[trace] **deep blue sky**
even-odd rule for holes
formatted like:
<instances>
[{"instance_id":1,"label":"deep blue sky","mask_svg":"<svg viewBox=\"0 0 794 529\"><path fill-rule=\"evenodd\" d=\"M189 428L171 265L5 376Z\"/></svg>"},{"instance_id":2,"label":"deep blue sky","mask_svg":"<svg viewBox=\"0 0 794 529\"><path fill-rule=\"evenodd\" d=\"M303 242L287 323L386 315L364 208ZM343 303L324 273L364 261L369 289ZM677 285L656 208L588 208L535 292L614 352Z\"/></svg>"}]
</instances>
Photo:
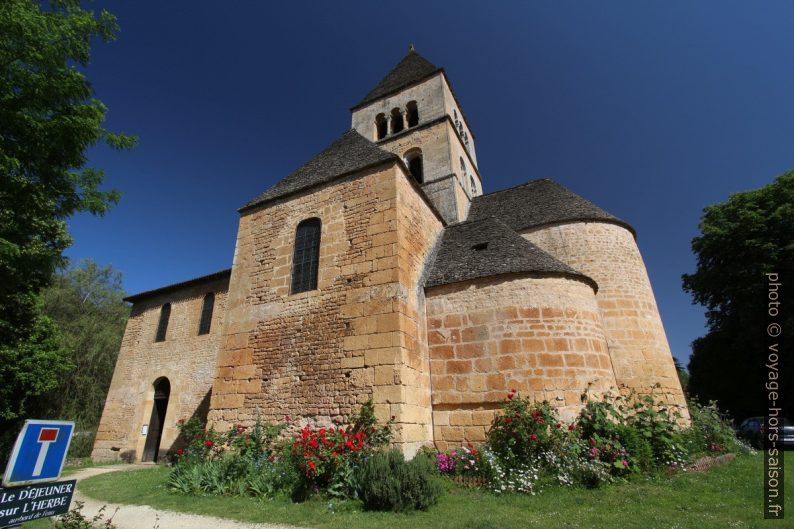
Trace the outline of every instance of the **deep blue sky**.
<instances>
[{"instance_id":1,"label":"deep blue sky","mask_svg":"<svg viewBox=\"0 0 794 529\"><path fill-rule=\"evenodd\" d=\"M173 1L97 2L117 15L122 29L115 43L98 44L86 73L109 110L107 128L137 134L141 140L136 150L118 153L101 147L91 151L91 163L107 170L107 185L123 192L122 202L105 217L77 216L70 223L75 242L67 255L113 265L123 273L125 289L131 294L230 267L238 222L237 208L282 178L350 127L350 110L405 54L410 42L432 63L445 67L476 136L478 158L486 193L542 177L551 177L635 226L674 354L686 362L691 341L705 331L703 313L681 289L680 274L695 270L690 244L704 206L725 200L731 193L760 187L794 165L794 38L794 4L787 2L669 1L551 2L343 2L271 3L238 0L233 2Z\"/></svg>"}]
</instances>

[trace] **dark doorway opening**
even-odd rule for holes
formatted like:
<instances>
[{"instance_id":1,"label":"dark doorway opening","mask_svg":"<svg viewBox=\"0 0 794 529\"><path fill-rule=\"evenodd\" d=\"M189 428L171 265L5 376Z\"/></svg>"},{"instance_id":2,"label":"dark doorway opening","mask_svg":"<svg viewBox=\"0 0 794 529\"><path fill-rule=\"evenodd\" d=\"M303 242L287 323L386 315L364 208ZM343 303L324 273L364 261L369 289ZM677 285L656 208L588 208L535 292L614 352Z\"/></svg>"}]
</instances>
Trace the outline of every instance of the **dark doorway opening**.
<instances>
[{"instance_id":1,"label":"dark doorway opening","mask_svg":"<svg viewBox=\"0 0 794 529\"><path fill-rule=\"evenodd\" d=\"M159 455L159 450L170 393L170 383L167 378L163 377L156 380L154 384L154 401L152 409L142 461L147 462L157 462Z\"/></svg>"}]
</instances>

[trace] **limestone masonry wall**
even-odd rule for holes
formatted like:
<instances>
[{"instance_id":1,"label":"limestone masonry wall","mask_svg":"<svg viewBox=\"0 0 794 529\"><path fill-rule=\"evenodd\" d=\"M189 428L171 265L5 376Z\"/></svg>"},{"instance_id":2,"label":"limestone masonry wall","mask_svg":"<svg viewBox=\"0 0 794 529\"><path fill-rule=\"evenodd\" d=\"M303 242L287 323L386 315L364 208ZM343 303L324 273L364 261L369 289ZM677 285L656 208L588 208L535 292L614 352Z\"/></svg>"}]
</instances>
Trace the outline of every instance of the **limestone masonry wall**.
<instances>
[{"instance_id":1,"label":"limestone masonry wall","mask_svg":"<svg viewBox=\"0 0 794 529\"><path fill-rule=\"evenodd\" d=\"M431 365L434 435L437 447L442 450L465 441L478 442L483 440L500 402L512 388L537 401L547 400L559 408L564 417L572 417L580 408L580 395L589 386L592 394L600 394L616 387L600 315L592 287L581 281L566 278L505 276L431 288L427 293L427 323Z\"/></svg>"},{"instance_id":2,"label":"limestone masonry wall","mask_svg":"<svg viewBox=\"0 0 794 529\"><path fill-rule=\"evenodd\" d=\"M433 222L425 221L430 212L399 166L391 164L264 207L241 216L222 344L212 396L210 421L221 430L233 423L251 424L259 412L264 419L280 420L285 414L318 424L342 423L364 402L372 397L383 420L395 415L396 442L404 448L424 436L430 419L426 406L411 389L422 386L421 346L417 344L418 301L412 277L432 238ZM291 265L296 226L301 220L317 216L322 222L317 290L290 294ZM437 232L441 223L435 219Z\"/></svg>"},{"instance_id":3,"label":"limestone masonry wall","mask_svg":"<svg viewBox=\"0 0 794 529\"><path fill-rule=\"evenodd\" d=\"M682 413L688 418L685 401L647 272L633 235L625 228L615 224L596 222L576 222L543 227L522 233L525 238L570 266L593 278L599 286L597 298L604 325L617 382L625 390L646 394L652 392L670 403L683 406Z\"/></svg>"},{"instance_id":4,"label":"limestone masonry wall","mask_svg":"<svg viewBox=\"0 0 794 529\"><path fill-rule=\"evenodd\" d=\"M168 377L171 389L159 452L166 453L177 438L176 422L181 418L187 419L197 413L206 415L210 390L214 377L229 278L226 278L154 296L135 303L128 321L94 445L92 458L99 460L115 459L122 457L138 461L142 457L146 436L141 434L141 427L149 422L153 405L154 381L161 377ZM215 302L209 334L198 336L198 329L204 296L209 292L215 292ZM155 343L155 336L160 316L161 305L171 302L171 312L165 341Z\"/></svg>"},{"instance_id":5,"label":"limestone masonry wall","mask_svg":"<svg viewBox=\"0 0 794 529\"><path fill-rule=\"evenodd\" d=\"M455 132L449 122L444 120L427 127L380 142L379 146L403 158L408 151L414 148L421 148L423 161L423 190L447 223L462 221L468 212L470 199L464 187L470 185L461 180L457 158L452 157L452 143L459 144L453 137Z\"/></svg>"},{"instance_id":6,"label":"limestone masonry wall","mask_svg":"<svg viewBox=\"0 0 794 529\"><path fill-rule=\"evenodd\" d=\"M376 101L352 112L352 125L363 137L376 141L375 119L378 114L382 113L388 118L393 108L399 108L404 114L408 102L416 100L419 116L419 124L423 124L443 116L446 112L444 99L442 93L444 83L442 74L438 73L420 84L415 85Z\"/></svg>"}]
</instances>

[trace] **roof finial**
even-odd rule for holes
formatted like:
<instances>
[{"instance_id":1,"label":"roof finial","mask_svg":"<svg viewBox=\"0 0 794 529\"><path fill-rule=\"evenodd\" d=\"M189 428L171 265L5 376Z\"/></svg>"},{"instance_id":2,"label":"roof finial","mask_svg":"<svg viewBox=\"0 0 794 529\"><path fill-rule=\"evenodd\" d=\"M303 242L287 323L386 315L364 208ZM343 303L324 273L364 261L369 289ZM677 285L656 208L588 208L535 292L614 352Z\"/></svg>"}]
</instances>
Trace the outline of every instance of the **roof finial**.
<instances>
[{"instance_id":1,"label":"roof finial","mask_svg":"<svg viewBox=\"0 0 794 529\"><path fill-rule=\"evenodd\" d=\"M410 43L409 46L409 53L411 52L415 52L415 48L413 43Z\"/></svg>"}]
</instances>

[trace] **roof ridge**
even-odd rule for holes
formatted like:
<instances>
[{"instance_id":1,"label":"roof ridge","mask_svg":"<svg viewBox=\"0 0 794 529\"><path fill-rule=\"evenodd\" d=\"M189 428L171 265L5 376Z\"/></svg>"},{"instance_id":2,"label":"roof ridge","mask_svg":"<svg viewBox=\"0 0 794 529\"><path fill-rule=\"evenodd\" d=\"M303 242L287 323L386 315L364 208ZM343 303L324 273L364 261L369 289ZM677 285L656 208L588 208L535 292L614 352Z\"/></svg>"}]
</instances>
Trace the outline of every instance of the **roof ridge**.
<instances>
[{"instance_id":1,"label":"roof ridge","mask_svg":"<svg viewBox=\"0 0 794 529\"><path fill-rule=\"evenodd\" d=\"M478 198L508 191L512 190L533 184L535 184L546 181L554 183L558 183L550 178L541 178L532 180L516 185L510 187L484 193L473 198ZM562 185L561 183L557 185Z\"/></svg>"},{"instance_id":2,"label":"roof ridge","mask_svg":"<svg viewBox=\"0 0 794 529\"><path fill-rule=\"evenodd\" d=\"M144 297L148 297L178 288L184 288L201 282L219 279L227 274L231 274L233 268L227 268L222 270L181 281L167 284L163 286L136 293L123 298L124 301L133 302Z\"/></svg>"}]
</instances>

